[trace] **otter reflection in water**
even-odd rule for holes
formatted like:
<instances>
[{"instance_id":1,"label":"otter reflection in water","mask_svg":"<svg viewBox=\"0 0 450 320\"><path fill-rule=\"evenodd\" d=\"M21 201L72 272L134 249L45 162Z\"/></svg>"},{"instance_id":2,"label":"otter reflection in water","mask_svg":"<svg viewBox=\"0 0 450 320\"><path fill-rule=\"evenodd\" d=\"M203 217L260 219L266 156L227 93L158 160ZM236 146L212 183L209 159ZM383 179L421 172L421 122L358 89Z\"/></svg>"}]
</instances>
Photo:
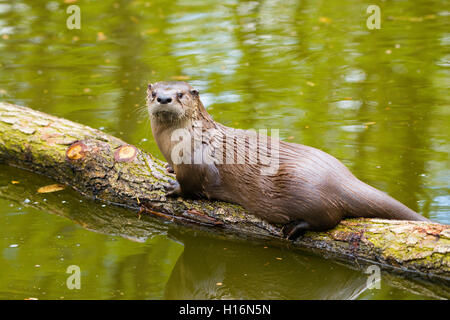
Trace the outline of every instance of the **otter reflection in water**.
<instances>
[{"instance_id":1,"label":"otter reflection in water","mask_svg":"<svg viewBox=\"0 0 450 320\"><path fill-rule=\"evenodd\" d=\"M288 249L273 248L261 243L246 243L183 235L184 250L175 265L166 286L164 298L169 299L354 299L367 289L367 275L360 271L356 271L316 256Z\"/></svg>"}]
</instances>

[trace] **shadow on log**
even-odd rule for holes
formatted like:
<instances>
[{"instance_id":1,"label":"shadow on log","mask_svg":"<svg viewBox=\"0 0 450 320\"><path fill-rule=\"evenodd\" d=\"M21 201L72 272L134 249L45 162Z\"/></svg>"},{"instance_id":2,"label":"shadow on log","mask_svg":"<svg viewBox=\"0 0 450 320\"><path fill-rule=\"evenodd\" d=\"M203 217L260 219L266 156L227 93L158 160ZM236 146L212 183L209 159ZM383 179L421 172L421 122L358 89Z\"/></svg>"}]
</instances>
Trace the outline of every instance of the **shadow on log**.
<instances>
[{"instance_id":1,"label":"shadow on log","mask_svg":"<svg viewBox=\"0 0 450 320\"><path fill-rule=\"evenodd\" d=\"M450 227L436 223L382 220L378 219L351 219L342 221L337 227L326 232L309 232L294 242L289 242L281 238L281 229L247 213L242 207L233 204L203 200L193 200L166 198L165 191L174 176L165 172L164 163L149 154L114 137L89 127L27 108L0 102L0 160L4 163L41 174L72 187L84 196L149 214L169 222L188 224L219 236L270 240L289 247L308 249L320 254L334 257L352 264L375 264L394 272L430 280L436 280L448 286L450 282ZM137 219L130 222L139 224ZM123 223L119 220L110 223Z\"/></svg>"}]
</instances>

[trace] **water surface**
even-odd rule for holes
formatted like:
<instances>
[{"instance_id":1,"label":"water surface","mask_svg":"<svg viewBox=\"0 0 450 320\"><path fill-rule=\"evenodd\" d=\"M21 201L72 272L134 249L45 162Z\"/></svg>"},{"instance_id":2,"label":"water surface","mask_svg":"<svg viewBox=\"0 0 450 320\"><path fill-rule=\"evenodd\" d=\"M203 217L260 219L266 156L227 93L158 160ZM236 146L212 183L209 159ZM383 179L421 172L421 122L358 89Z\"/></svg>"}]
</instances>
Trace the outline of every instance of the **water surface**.
<instances>
[{"instance_id":1,"label":"water surface","mask_svg":"<svg viewBox=\"0 0 450 320\"><path fill-rule=\"evenodd\" d=\"M363 1L338 0L316 1L139 1L74 1L81 9L81 30L69 30L66 26L66 4L62 1L0 1L0 98L101 129L162 158L152 137L145 109L145 92L147 83L162 80L187 80L201 91L201 98L215 120L232 127L279 129L281 138L287 141L311 145L332 154L346 164L358 178L388 193L426 217L441 223L450 224L449 165L449 8L445 1L430 0L381 2L381 30L369 30L366 25L368 4ZM436 287L415 291L414 285L383 273L380 291L366 289L367 274L310 254L253 242L222 240L150 219L139 230L126 228L138 218L134 213L88 201L69 190L42 197L34 192L41 186L52 183L36 175L0 166L0 298L71 299L75 298L130 299L202 298L321 299L407 299L449 297ZM80 266L82 273L82 290L67 290L65 268L74 264ZM115 229L107 227L121 219L124 224Z\"/></svg>"}]
</instances>

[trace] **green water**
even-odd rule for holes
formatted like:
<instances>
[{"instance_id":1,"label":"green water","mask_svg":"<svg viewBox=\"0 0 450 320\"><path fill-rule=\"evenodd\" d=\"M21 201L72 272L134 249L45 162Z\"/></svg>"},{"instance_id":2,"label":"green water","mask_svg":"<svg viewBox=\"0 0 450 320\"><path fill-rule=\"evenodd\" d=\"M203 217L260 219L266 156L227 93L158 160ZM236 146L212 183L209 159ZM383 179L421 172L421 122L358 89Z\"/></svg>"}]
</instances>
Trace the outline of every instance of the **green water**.
<instances>
[{"instance_id":1,"label":"green water","mask_svg":"<svg viewBox=\"0 0 450 320\"><path fill-rule=\"evenodd\" d=\"M366 25L368 2L349 0L305 1L296 0L281 1L138 1L72 1L81 8L81 30L69 30L66 26L68 4L63 1L2 1L0 5L0 99L39 110L101 129L162 157L153 140L144 106L146 84L158 80L186 79L201 91L201 98L216 121L235 128L278 128L282 139L320 148L340 159L362 180L384 191L434 221L450 224L449 167L449 68L450 52L449 3L445 1L372 1L381 7L381 30L369 30ZM180 298L295 299L414 299L450 297L449 289L439 285L407 280L382 272L381 289L367 289L367 275L361 271L315 255L259 242L219 239L187 227L178 227L147 217L137 220L136 213L88 201L69 189L44 196L36 193L37 188L54 182L43 177L0 165L0 298L13 299L37 298L42 299L176 299ZM81 270L81 289L68 290L66 268L77 264Z\"/></svg>"}]
</instances>

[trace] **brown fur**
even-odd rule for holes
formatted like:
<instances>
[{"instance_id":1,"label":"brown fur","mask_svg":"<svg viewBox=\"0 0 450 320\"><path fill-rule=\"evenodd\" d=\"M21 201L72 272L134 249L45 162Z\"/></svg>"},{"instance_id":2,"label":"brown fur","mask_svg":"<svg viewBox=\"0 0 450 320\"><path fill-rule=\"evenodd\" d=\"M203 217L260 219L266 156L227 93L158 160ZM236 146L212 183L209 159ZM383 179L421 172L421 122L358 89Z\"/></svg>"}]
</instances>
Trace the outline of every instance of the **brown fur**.
<instances>
[{"instance_id":1,"label":"brown fur","mask_svg":"<svg viewBox=\"0 0 450 320\"><path fill-rule=\"evenodd\" d=\"M288 236L307 229L325 230L333 227L346 217L373 217L402 220L428 220L391 197L357 179L340 161L328 154L312 147L280 141L278 170L272 174L266 175L261 174L262 163L250 164L247 153L249 147L271 151L271 147L262 141L264 137L257 135L259 143L250 145L249 140L256 135L249 131L230 128L214 122L200 101L198 94L189 84L182 82L161 82L149 86L148 99L149 110L154 138L167 161L173 167L183 195L221 200L240 204L250 212L265 219L271 223L287 225L292 224ZM171 151L176 143L171 141L171 133L179 127L194 131L193 124L196 120L201 121L204 131L214 129L214 133L202 141L201 147L204 152L214 158L215 162L211 164L174 164L171 158ZM234 150L236 155L245 155L245 164L224 164L217 156L220 147L225 149L226 154ZM156 100L160 95L171 96L174 100L165 110L165 105L158 104ZM184 93L181 99L176 98L179 92Z\"/></svg>"}]
</instances>

